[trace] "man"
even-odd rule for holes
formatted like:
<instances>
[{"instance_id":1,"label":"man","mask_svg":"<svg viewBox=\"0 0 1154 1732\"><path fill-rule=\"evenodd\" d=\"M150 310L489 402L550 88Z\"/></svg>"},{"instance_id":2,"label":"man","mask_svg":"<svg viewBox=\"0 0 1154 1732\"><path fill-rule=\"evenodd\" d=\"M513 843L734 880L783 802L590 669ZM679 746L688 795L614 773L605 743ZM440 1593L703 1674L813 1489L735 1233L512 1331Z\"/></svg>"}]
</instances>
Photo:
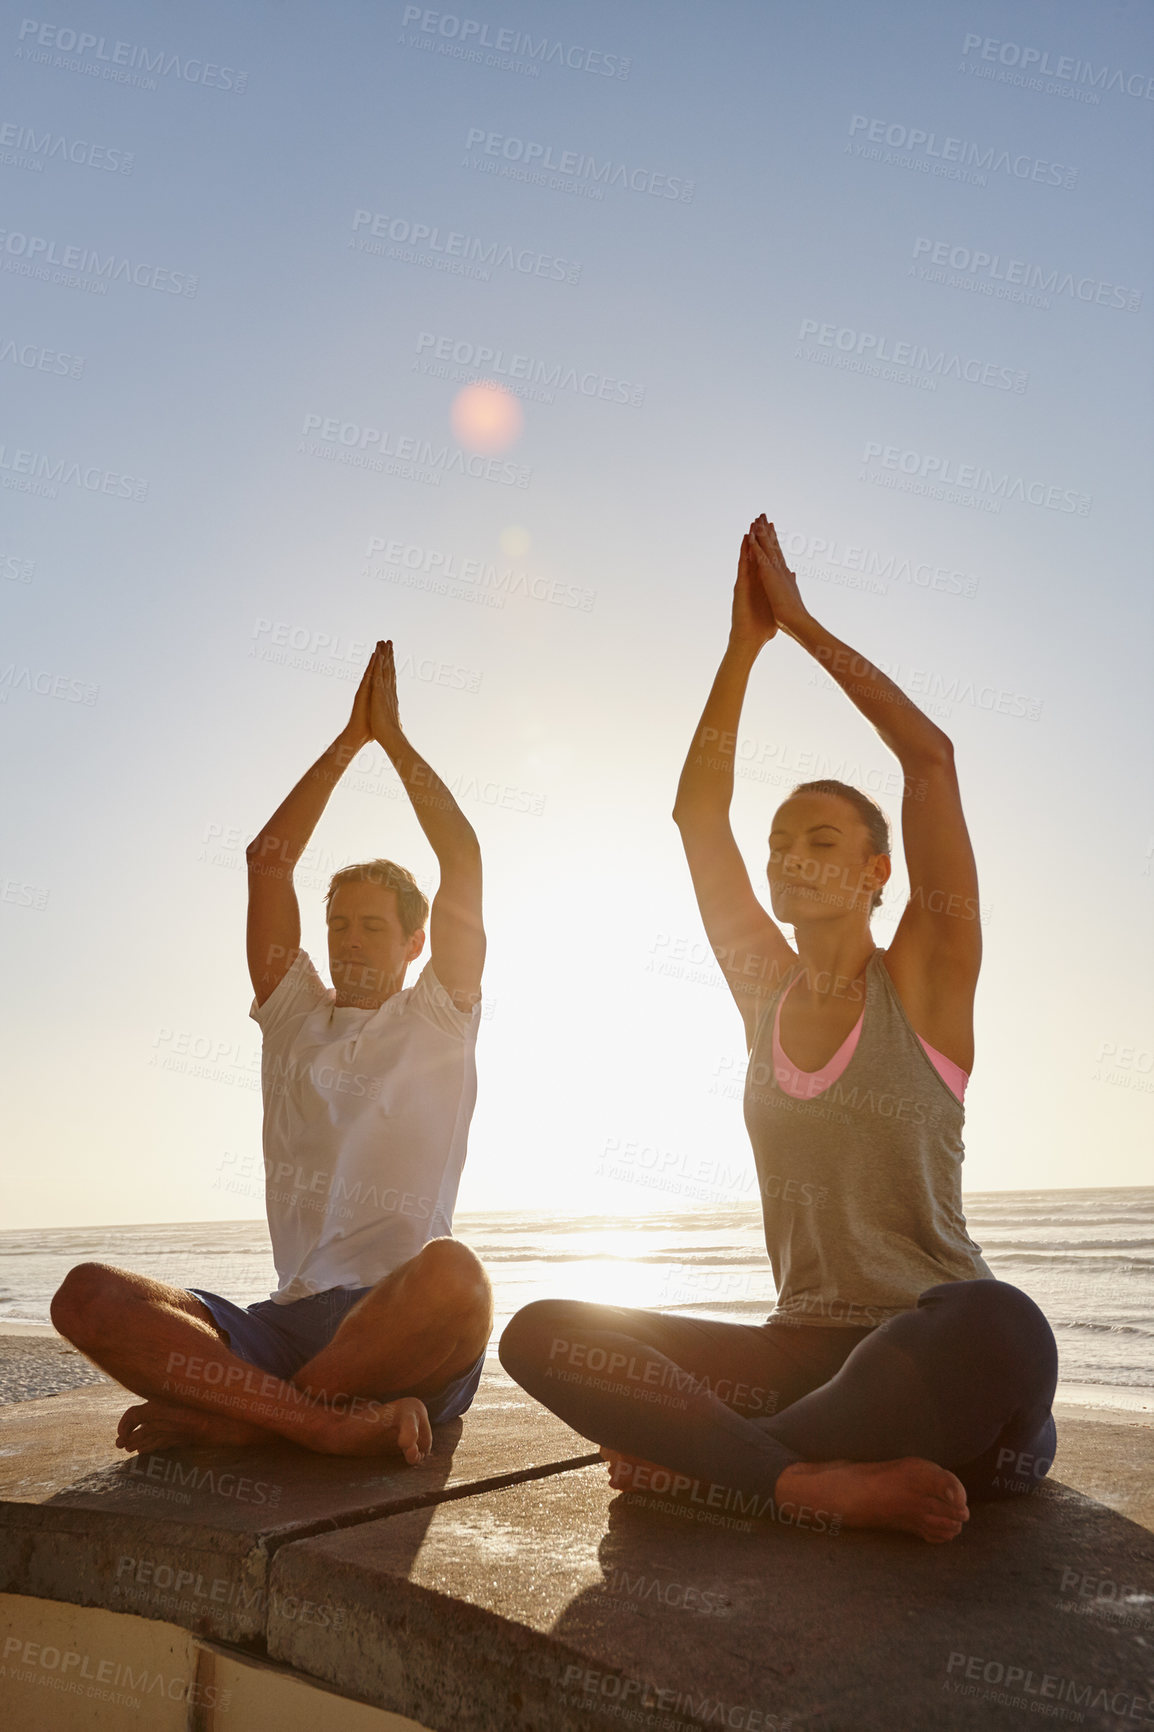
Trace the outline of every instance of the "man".
<instances>
[{"instance_id":1,"label":"man","mask_svg":"<svg viewBox=\"0 0 1154 1732\"><path fill-rule=\"evenodd\" d=\"M481 857L476 835L439 778L406 740L399 718L392 643L378 643L357 691L349 723L249 845L248 963L255 995L250 1013L263 1030L262 1074L267 1210L279 1285L271 1299L244 1308L203 1290L185 1290L94 1262L73 1268L52 1301L52 1319L61 1333L146 1402L125 1411L117 1444L131 1452L192 1443L251 1444L280 1436L325 1454L398 1454L416 1464L431 1448L431 1424L463 1414L477 1388L492 1323L492 1289L475 1254L449 1235L476 1089L474 1057L485 941L481 912ZM325 989L300 941L300 914L291 876L344 769L371 738L389 755L438 860L441 876L431 912L431 957L411 990L403 986L406 969L423 951L428 904L410 873L382 859L335 873L326 902L332 989Z\"/></svg>"}]
</instances>

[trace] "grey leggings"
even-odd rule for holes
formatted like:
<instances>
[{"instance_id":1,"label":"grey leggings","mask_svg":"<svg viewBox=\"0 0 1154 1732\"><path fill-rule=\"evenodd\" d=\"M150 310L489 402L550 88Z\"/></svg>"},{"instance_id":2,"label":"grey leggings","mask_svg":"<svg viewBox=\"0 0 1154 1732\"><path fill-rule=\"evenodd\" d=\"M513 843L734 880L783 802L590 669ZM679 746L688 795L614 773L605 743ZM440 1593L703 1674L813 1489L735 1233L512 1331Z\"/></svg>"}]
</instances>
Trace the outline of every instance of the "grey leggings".
<instances>
[{"instance_id":1,"label":"grey leggings","mask_svg":"<svg viewBox=\"0 0 1154 1732\"><path fill-rule=\"evenodd\" d=\"M973 1499L1012 1496L1031 1490L1050 1468L1057 1440L1051 1407L1057 1374L1057 1350L1049 1323L1033 1300L1010 1284L983 1279L937 1285L920 1294L916 1307L872 1329L733 1324L576 1301L550 1300L529 1304L512 1318L499 1345L500 1362L518 1383L582 1435L604 1446L737 1492L772 1496L779 1474L792 1462L842 1459L878 1461L918 1455L953 1471Z\"/></svg>"}]
</instances>

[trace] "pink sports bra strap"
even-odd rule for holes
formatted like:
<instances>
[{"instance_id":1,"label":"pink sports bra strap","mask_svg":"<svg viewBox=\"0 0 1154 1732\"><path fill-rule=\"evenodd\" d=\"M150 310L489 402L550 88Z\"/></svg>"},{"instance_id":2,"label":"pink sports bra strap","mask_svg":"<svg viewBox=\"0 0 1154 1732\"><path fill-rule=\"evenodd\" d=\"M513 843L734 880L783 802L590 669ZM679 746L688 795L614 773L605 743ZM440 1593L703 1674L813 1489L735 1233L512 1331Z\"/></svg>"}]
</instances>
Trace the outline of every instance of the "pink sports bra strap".
<instances>
[{"instance_id":1,"label":"pink sports bra strap","mask_svg":"<svg viewBox=\"0 0 1154 1732\"><path fill-rule=\"evenodd\" d=\"M784 1053L780 1039L780 1021L782 1004L796 983L796 978L778 1000L774 1020L772 1043L774 1071L778 1086L786 1095L799 1099L812 1099L830 1087L846 1069L859 1042L864 1016L864 1009L846 1039L827 1063L817 1071L803 1071ZM963 1099L969 1075L919 1035L917 1039L940 1077L959 1101Z\"/></svg>"}]
</instances>

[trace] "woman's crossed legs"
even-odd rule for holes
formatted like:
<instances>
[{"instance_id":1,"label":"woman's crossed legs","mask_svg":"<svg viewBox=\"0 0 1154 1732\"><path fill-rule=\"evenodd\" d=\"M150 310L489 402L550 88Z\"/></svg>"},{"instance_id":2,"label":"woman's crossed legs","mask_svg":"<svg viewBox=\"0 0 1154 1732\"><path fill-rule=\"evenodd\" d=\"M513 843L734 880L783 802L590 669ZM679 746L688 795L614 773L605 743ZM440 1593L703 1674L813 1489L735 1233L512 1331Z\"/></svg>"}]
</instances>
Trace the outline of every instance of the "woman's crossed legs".
<instances>
[{"instance_id":1,"label":"woman's crossed legs","mask_svg":"<svg viewBox=\"0 0 1154 1732\"><path fill-rule=\"evenodd\" d=\"M906 1528L936 1542L954 1537L969 1514L965 1499L1014 1495L1037 1484L1052 1462L1056 1434L1050 1410L1058 1367L1053 1335L1040 1309L1020 1290L990 1279L930 1287L912 1309L871 1330L770 1324L738 1325L574 1301L540 1301L514 1316L499 1346L503 1366L537 1399L613 1456L623 1456L616 1483L642 1482L633 1464L660 1464L710 1507L767 1513L787 1501L827 1509L847 1525Z\"/></svg>"}]
</instances>

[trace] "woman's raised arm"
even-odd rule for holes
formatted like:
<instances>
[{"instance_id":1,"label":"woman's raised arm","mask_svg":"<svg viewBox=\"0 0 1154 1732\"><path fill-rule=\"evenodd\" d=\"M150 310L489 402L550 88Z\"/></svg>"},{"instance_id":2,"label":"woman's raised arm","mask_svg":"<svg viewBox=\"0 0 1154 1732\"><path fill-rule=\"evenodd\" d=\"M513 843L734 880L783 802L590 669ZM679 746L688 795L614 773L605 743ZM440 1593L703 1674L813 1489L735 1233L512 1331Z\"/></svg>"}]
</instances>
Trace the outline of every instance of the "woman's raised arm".
<instances>
[{"instance_id":1,"label":"woman's raised arm","mask_svg":"<svg viewBox=\"0 0 1154 1732\"><path fill-rule=\"evenodd\" d=\"M673 815L680 832L706 933L745 1023L747 1043L751 1042L761 1005L797 959L784 937L757 897L730 826L729 812L734 786L734 762L741 711L752 667L762 647L778 629L752 563L750 533L742 541L735 587L730 638L691 744L680 778Z\"/></svg>"},{"instance_id":2,"label":"woman's raised arm","mask_svg":"<svg viewBox=\"0 0 1154 1732\"><path fill-rule=\"evenodd\" d=\"M902 835L911 896L887 952L887 964L911 1023L932 1044L969 1072L973 1058L972 1005L981 958L977 870L963 812L951 741L886 674L823 627L808 611L781 552L774 529L763 515L753 526L750 539L751 560L778 629L790 636L827 671L898 759L903 772Z\"/></svg>"}]
</instances>

